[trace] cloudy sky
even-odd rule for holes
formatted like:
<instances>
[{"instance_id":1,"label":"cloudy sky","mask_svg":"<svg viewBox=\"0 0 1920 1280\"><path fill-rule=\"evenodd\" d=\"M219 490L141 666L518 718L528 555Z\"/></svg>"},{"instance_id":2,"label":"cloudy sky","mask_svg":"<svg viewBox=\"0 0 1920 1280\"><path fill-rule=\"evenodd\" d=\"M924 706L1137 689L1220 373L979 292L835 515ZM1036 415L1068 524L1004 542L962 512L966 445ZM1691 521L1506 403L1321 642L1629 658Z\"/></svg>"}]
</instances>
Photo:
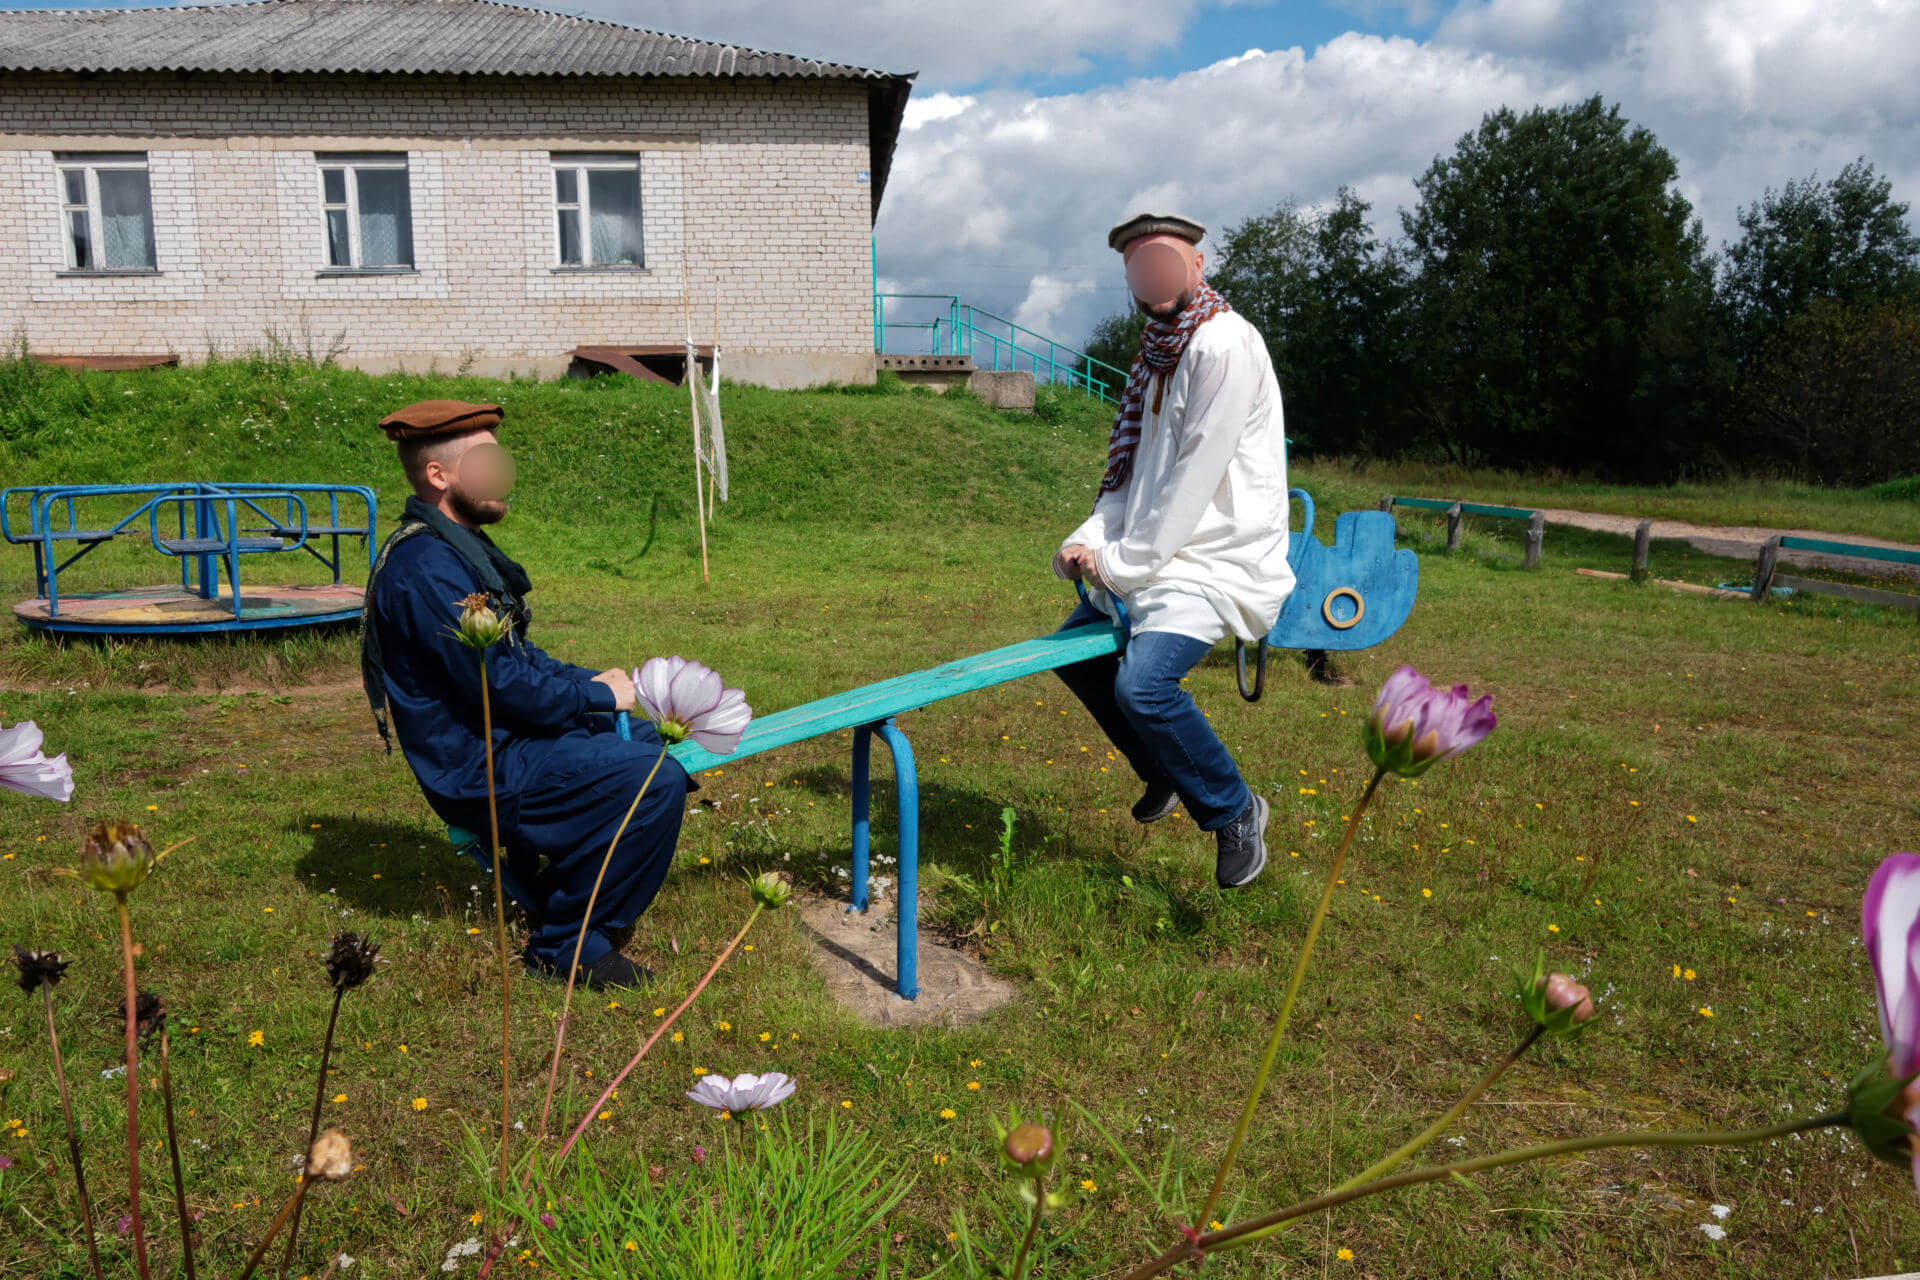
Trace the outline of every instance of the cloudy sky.
<instances>
[{"instance_id":1,"label":"cloudy sky","mask_svg":"<svg viewBox=\"0 0 1920 1280\"><path fill-rule=\"evenodd\" d=\"M1699 211L1715 246L1734 232L1736 211L1769 187L1868 156L1906 201L1920 204L1920 0L959 0L565 0L544 7L695 36L919 74L876 233L883 289L954 294L1072 344L1127 301L1117 258L1103 243L1107 226L1146 204L1181 209L1217 229L1291 199L1314 206L1349 184L1374 205L1377 229L1397 234L1399 209L1414 201L1413 178L1494 107L1565 103L1599 93L1656 134L1678 156L1681 189Z\"/></svg>"}]
</instances>

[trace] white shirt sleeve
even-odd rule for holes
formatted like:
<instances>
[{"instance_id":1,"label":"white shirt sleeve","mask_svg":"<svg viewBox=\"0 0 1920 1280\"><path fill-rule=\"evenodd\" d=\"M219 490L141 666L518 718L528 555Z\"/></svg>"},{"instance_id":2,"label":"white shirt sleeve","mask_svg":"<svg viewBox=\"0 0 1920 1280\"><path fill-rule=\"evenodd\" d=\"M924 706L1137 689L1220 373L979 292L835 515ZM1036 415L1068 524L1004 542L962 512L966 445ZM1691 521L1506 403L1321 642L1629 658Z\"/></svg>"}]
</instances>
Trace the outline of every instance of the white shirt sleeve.
<instances>
[{"instance_id":1,"label":"white shirt sleeve","mask_svg":"<svg viewBox=\"0 0 1920 1280\"><path fill-rule=\"evenodd\" d=\"M1191 540L1205 512L1219 490L1248 423L1261 380L1256 363L1243 340L1196 347L1186 354L1193 363L1176 452L1164 481L1128 536L1095 549L1103 580L1123 597L1145 585Z\"/></svg>"},{"instance_id":2,"label":"white shirt sleeve","mask_svg":"<svg viewBox=\"0 0 1920 1280\"><path fill-rule=\"evenodd\" d=\"M1131 482L1130 478L1115 489L1100 494L1092 512L1087 519L1063 540L1057 551L1076 544L1086 546L1096 551L1118 538L1124 517L1127 495ZM1055 577L1065 580L1063 576L1056 570Z\"/></svg>"}]
</instances>

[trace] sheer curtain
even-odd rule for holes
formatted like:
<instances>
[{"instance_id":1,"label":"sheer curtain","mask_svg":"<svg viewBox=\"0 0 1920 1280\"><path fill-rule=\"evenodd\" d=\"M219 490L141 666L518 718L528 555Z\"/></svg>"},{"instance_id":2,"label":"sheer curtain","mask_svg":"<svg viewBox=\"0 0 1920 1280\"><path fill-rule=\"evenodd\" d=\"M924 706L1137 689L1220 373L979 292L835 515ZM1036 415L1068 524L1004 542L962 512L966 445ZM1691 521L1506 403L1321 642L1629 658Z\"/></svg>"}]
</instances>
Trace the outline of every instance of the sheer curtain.
<instances>
[{"instance_id":1,"label":"sheer curtain","mask_svg":"<svg viewBox=\"0 0 1920 1280\"><path fill-rule=\"evenodd\" d=\"M148 172L143 169L103 169L97 170L104 266L110 268L155 268L156 262Z\"/></svg>"},{"instance_id":2,"label":"sheer curtain","mask_svg":"<svg viewBox=\"0 0 1920 1280\"><path fill-rule=\"evenodd\" d=\"M362 168L355 173L358 188L361 267L412 266L413 260L407 171L402 170Z\"/></svg>"}]
</instances>

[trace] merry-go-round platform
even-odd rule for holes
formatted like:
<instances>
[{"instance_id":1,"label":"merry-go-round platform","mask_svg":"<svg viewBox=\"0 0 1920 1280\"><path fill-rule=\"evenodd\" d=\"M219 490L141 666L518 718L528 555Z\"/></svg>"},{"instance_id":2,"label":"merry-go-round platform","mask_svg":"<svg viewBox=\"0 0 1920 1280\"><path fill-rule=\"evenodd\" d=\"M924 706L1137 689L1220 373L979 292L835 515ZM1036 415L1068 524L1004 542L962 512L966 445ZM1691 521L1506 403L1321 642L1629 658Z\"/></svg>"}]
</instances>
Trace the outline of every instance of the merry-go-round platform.
<instances>
[{"instance_id":1,"label":"merry-go-round platform","mask_svg":"<svg viewBox=\"0 0 1920 1280\"><path fill-rule=\"evenodd\" d=\"M28 627L41 632L86 636L169 636L268 631L353 622L360 616L365 588L343 580L343 542L360 538L370 567L377 507L372 489L355 485L187 482L124 485L54 485L0 489L0 536L8 543L30 547L34 560L36 595L13 605L14 615ZM114 543L171 558L178 562L178 584L74 591L74 564ZM305 552L326 569L329 581L273 585L241 580L242 557ZM125 556L115 565L119 577L128 572Z\"/></svg>"}]
</instances>

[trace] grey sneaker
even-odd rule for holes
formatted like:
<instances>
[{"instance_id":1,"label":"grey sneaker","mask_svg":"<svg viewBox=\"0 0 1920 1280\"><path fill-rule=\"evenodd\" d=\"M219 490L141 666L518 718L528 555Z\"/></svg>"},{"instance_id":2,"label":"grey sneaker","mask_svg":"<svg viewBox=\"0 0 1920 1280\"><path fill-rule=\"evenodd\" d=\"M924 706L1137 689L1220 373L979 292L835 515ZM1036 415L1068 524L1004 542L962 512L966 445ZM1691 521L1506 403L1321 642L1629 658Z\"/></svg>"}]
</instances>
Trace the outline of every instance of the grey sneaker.
<instances>
[{"instance_id":1,"label":"grey sneaker","mask_svg":"<svg viewBox=\"0 0 1920 1280\"><path fill-rule=\"evenodd\" d=\"M1144 794L1132 807L1131 812L1136 821L1143 824L1150 824L1171 815L1180 805L1179 793L1171 786L1163 783L1149 784Z\"/></svg>"},{"instance_id":2,"label":"grey sneaker","mask_svg":"<svg viewBox=\"0 0 1920 1280\"><path fill-rule=\"evenodd\" d=\"M1256 793L1246 810L1216 833L1217 845L1216 880L1221 888L1243 887L1261 875L1267 861L1264 831L1269 815L1269 803Z\"/></svg>"}]
</instances>

